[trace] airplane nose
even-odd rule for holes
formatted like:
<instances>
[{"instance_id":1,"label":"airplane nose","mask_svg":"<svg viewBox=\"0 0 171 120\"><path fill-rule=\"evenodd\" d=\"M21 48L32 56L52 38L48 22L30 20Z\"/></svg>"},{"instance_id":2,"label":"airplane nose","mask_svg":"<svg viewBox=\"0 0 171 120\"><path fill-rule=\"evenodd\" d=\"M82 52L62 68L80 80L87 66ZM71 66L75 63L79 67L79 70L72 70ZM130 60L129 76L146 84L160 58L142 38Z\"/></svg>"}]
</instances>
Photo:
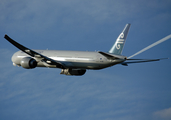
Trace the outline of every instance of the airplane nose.
<instances>
[{"instance_id":1,"label":"airplane nose","mask_svg":"<svg viewBox=\"0 0 171 120\"><path fill-rule=\"evenodd\" d=\"M16 60L16 53L14 53L11 59L14 64Z\"/></svg>"},{"instance_id":2,"label":"airplane nose","mask_svg":"<svg viewBox=\"0 0 171 120\"><path fill-rule=\"evenodd\" d=\"M18 59L17 60L17 56L18 52L17 52L15 53L14 53L11 59L13 63L13 65L16 64L14 65L19 65L20 63Z\"/></svg>"}]
</instances>

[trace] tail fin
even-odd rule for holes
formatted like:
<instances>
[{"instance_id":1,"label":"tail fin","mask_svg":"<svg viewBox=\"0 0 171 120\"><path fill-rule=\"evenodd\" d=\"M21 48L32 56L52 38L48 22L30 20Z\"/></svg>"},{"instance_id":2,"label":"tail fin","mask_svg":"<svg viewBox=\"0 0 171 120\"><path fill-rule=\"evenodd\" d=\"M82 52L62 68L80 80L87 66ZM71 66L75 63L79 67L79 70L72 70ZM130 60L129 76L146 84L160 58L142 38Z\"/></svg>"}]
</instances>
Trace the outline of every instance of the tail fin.
<instances>
[{"instance_id":1,"label":"tail fin","mask_svg":"<svg viewBox=\"0 0 171 120\"><path fill-rule=\"evenodd\" d=\"M109 53L116 54L117 55L121 55L123 49L127 36L129 29L131 24L126 24L126 25L124 29L120 35L118 37L115 43L109 51Z\"/></svg>"}]
</instances>

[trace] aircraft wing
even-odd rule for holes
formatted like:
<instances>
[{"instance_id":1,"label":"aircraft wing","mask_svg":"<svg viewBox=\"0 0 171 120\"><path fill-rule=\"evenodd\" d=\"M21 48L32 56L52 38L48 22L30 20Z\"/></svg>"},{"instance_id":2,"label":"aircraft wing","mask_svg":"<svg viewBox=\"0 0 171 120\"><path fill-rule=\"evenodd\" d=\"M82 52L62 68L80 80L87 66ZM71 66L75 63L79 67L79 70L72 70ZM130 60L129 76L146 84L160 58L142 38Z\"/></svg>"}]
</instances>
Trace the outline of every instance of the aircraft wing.
<instances>
[{"instance_id":1,"label":"aircraft wing","mask_svg":"<svg viewBox=\"0 0 171 120\"><path fill-rule=\"evenodd\" d=\"M148 62L159 61L165 59L169 59L167 58L163 58L159 59L126 59L131 61L126 62L128 61L120 63L121 64L125 66L128 66L128 64L135 63L139 63Z\"/></svg>"},{"instance_id":2,"label":"aircraft wing","mask_svg":"<svg viewBox=\"0 0 171 120\"><path fill-rule=\"evenodd\" d=\"M7 35L5 35L4 38L10 42L12 44L22 51L31 56L37 58L41 59L41 61L51 65L55 65L59 68L65 68L65 65L58 61L54 60L39 53L35 52L35 51L28 48L20 44L13 40Z\"/></svg>"},{"instance_id":3,"label":"aircraft wing","mask_svg":"<svg viewBox=\"0 0 171 120\"><path fill-rule=\"evenodd\" d=\"M109 59L126 59L126 56L119 55L115 55L113 54L100 51L97 52L101 54L104 56Z\"/></svg>"}]
</instances>

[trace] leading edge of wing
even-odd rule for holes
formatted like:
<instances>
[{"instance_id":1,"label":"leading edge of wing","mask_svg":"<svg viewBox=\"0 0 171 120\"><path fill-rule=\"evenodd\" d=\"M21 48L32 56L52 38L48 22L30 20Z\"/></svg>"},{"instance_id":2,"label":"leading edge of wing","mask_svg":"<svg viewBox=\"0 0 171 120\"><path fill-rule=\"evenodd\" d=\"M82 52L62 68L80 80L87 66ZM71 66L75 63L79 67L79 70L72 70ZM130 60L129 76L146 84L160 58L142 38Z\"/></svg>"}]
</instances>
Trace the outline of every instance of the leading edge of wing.
<instances>
[{"instance_id":1,"label":"leading edge of wing","mask_svg":"<svg viewBox=\"0 0 171 120\"><path fill-rule=\"evenodd\" d=\"M158 59L126 59L129 60L133 60L129 62L126 61L126 62L119 63L125 66L129 66L127 65L133 63L137 63L150 62L159 61L165 59L169 59L167 58L162 58ZM137 61L134 61L135 60Z\"/></svg>"},{"instance_id":2,"label":"leading edge of wing","mask_svg":"<svg viewBox=\"0 0 171 120\"><path fill-rule=\"evenodd\" d=\"M54 60L45 56L30 49L18 43L12 39L7 35L5 35L4 38L16 47L27 54L33 57L38 58L42 58L41 62L42 61L45 62L48 64L52 65L56 65L60 68L65 68L65 66L60 62Z\"/></svg>"}]
</instances>

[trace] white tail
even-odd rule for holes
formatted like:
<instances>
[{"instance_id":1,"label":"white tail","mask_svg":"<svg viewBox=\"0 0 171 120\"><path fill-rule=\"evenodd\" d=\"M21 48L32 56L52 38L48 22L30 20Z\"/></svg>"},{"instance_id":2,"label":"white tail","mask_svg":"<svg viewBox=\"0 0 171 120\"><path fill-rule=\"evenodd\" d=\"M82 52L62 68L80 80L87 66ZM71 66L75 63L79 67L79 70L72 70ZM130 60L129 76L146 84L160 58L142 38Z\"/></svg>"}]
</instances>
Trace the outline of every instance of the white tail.
<instances>
[{"instance_id":1,"label":"white tail","mask_svg":"<svg viewBox=\"0 0 171 120\"><path fill-rule=\"evenodd\" d=\"M112 47L109 51L109 53L116 54L117 55L121 55L122 53L123 48L126 40L129 29L131 24L126 24L125 28L124 29L118 37L116 41Z\"/></svg>"}]
</instances>

